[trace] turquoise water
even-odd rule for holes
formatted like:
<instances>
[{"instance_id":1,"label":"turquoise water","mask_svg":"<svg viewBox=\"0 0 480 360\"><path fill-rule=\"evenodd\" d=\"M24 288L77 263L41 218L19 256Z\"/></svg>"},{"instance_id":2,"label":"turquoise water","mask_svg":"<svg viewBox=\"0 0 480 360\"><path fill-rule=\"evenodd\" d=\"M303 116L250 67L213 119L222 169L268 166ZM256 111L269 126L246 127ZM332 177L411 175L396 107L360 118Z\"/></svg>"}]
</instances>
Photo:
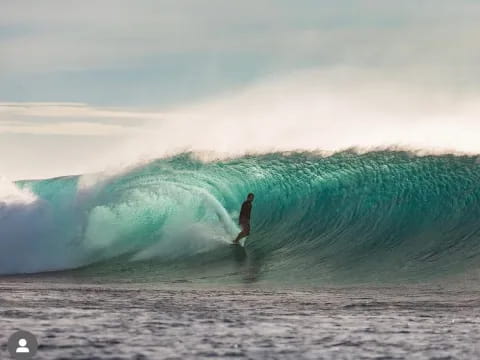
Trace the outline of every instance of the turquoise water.
<instances>
[{"instance_id":1,"label":"turquoise water","mask_svg":"<svg viewBox=\"0 0 480 360\"><path fill-rule=\"evenodd\" d=\"M311 153L275 153L208 162L197 160L195 154L183 154L137 166L113 175L103 174L17 182L17 186L34 194L37 200L33 203L3 205L0 210L0 274L80 269L73 273L86 277L97 276L135 281L170 281L231 282L256 281L315 284L373 282L428 281L475 272L480 259L480 167L475 156L434 155L420 156L408 152L380 151L361 154L349 151L327 156ZM252 213L252 231L243 249L229 245L238 230L235 223L241 203L249 191L256 195Z\"/></svg>"}]
</instances>

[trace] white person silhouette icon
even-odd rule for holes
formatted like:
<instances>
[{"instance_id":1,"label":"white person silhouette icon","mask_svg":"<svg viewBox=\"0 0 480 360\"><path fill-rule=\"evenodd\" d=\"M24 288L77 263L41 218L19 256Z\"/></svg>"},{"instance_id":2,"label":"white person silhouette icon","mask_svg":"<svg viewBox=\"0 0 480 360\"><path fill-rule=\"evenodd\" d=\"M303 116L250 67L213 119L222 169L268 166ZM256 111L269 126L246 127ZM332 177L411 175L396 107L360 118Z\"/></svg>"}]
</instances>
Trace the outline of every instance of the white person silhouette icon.
<instances>
[{"instance_id":1,"label":"white person silhouette icon","mask_svg":"<svg viewBox=\"0 0 480 360\"><path fill-rule=\"evenodd\" d=\"M19 345L16 350L16 353L29 353L30 351L28 347L27 348L27 343L28 343L26 339L22 338L20 340L19 338L18 345Z\"/></svg>"},{"instance_id":2,"label":"white person silhouette icon","mask_svg":"<svg viewBox=\"0 0 480 360\"><path fill-rule=\"evenodd\" d=\"M32 359L36 353L38 348L38 343L36 337L31 333L27 331L20 330L11 335L8 341L7 348L13 359L20 360L25 360Z\"/></svg>"}]
</instances>

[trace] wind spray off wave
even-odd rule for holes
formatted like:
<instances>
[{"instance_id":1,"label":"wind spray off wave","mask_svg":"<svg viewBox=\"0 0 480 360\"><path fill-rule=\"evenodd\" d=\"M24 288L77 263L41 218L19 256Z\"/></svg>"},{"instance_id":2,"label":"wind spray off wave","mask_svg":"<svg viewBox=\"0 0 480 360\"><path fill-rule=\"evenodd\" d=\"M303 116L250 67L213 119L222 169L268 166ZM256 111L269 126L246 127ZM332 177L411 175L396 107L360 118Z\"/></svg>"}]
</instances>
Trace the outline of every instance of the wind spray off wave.
<instances>
[{"instance_id":1,"label":"wind spray off wave","mask_svg":"<svg viewBox=\"0 0 480 360\"><path fill-rule=\"evenodd\" d=\"M475 267L480 257L480 168L474 156L418 156L409 152L380 151L361 154L347 151L325 157L314 153L273 153L221 161L201 162L192 154L184 154L152 162L85 186L81 176L16 182L17 190L34 194L34 202L3 203L0 209L0 273L7 274L76 268L97 263L128 263L131 270L144 269L145 262L167 277L177 278L173 270L181 264L183 277L195 280L199 266L216 267L218 277L228 273L229 263L234 261L226 250L238 230L235 224L239 206L248 192L254 192L256 196L252 217L252 231L246 246L248 257L257 264L256 275L268 280L285 281L362 281L378 279L417 279L450 275ZM112 264L107 271L114 273L120 269Z\"/></svg>"}]
</instances>

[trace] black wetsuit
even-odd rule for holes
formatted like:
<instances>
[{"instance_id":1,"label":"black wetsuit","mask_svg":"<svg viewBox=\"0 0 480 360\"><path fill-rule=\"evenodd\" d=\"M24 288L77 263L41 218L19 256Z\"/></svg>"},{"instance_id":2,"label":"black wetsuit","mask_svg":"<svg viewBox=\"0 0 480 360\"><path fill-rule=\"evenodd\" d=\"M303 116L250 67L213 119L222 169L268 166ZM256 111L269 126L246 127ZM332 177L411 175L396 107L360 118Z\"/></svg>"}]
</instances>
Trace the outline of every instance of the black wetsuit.
<instances>
[{"instance_id":1,"label":"black wetsuit","mask_svg":"<svg viewBox=\"0 0 480 360\"><path fill-rule=\"evenodd\" d=\"M246 200L242 205L239 218L239 224L242 228L244 233L245 231L246 235L248 235L250 231L250 218L252 206L252 202L248 200Z\"/></svg>"}]
</instances>

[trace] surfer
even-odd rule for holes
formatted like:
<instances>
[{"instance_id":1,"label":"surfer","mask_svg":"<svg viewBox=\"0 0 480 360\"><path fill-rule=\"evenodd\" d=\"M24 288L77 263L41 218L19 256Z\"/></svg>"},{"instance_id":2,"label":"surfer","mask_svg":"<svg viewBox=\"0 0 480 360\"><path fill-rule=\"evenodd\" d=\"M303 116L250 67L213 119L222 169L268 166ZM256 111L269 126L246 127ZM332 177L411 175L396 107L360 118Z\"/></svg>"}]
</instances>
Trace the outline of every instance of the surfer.
<instances>
[{"instance_id":1,"label":"surfer","mask_svg":"<svg viewBox=\"0 0 480 360\"><path fill-rule=\"evenodd\" d=\"M253 198L254 200L254 195L253 193L249 193L246 200L243 202L240 213L239 218L239 225L241 226L242 230L234 241L234 244L238 243L240 239L241 239L248 236L250 232L250 218L252 206Z\"/></svg>"}]
</instances>

